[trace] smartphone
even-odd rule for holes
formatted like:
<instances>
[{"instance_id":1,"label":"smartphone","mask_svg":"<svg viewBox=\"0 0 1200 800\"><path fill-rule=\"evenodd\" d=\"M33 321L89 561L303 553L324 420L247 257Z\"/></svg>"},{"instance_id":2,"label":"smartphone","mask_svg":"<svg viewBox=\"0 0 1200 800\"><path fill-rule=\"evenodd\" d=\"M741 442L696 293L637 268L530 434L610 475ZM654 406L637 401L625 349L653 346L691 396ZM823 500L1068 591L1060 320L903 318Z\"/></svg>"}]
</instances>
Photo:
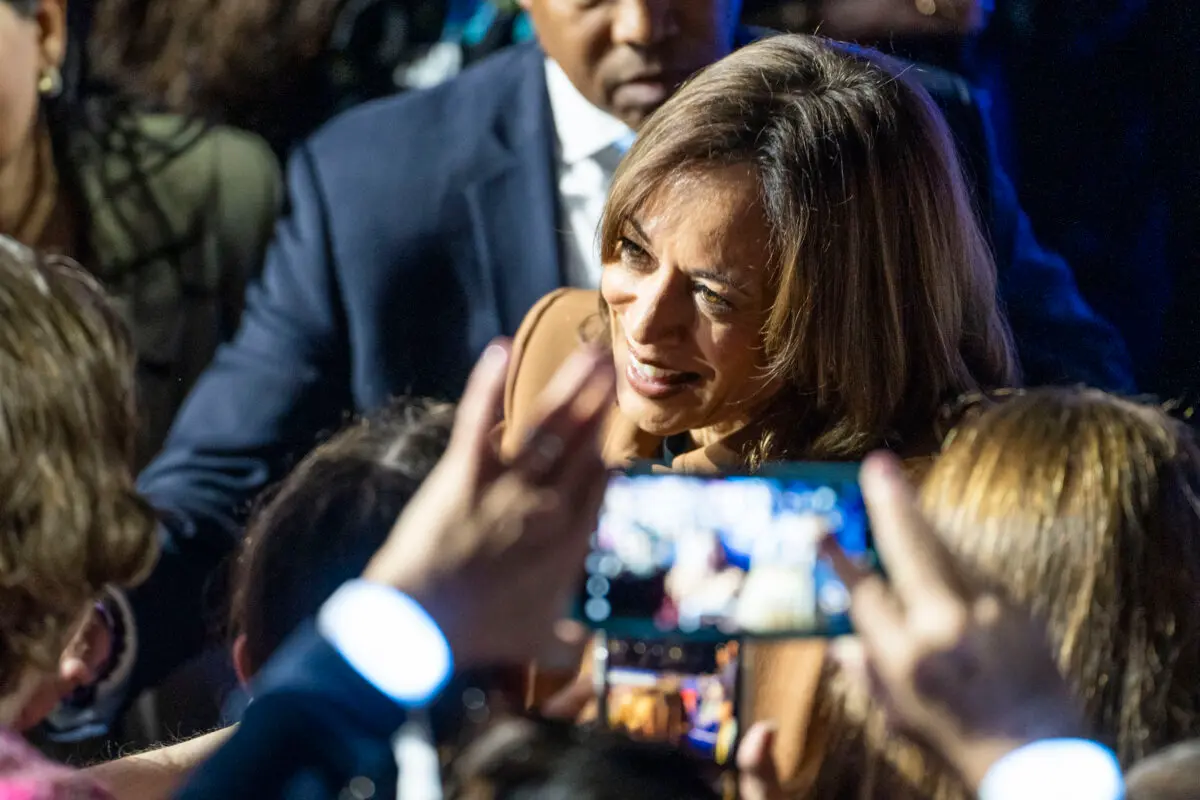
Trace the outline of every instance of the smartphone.
<instances>
[{"instance_id":1,"label":"smartphone","mask_svg":"<svg viewBox=\"0 0 1200 800\"><path fill-rule=\"evenodd\" d=\"M603 676L598 688L599 714L609 728L639 739L665 742L681 748L706 761L722 766L731 764L736 750L739 732L740 661L738 640L706 643L610 639L602 636L596 647L596 674Z\"/></svg>"},{"instance_id":2,"label":"smartphone","mask_svg":"<svg viewBox=\"0 0 1200 800\"><path fill-rule=\"evenodd\" d=\"M876 564L865 506L859 486L857 464L814 463L772 466L752 474L690 475L650 471L645 465L611 476L575 609L577 618L613 638L662 639L715 642L739 636L768 637L835 636L850 632L849 593L828 564L817 556L820 537L831 532L851 557L873 568Z\"/></svg>"}]
</instances>

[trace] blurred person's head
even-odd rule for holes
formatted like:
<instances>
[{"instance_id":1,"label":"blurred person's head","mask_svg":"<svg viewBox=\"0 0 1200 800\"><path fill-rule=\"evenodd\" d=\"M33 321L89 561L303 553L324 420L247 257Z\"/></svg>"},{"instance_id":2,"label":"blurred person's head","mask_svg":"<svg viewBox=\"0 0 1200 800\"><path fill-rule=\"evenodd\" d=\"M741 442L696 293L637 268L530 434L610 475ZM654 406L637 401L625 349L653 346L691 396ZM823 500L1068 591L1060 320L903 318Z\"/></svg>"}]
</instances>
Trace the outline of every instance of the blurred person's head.
<instances>
[{"instance_id":1,"label":"blurred person's head","mask_svg":"<svg viewBox=\"0 0 1200 800\"><path fill-rule=\"evenodd\" d=\"M97 283L71 261L42 256L5 237L0 237L0 725L32 726L40 715L25 707L30 693L46 675L56 673L64 648L107 586L132 586L149 571L157 555L153 512L134 490L132 463L136 435L134 353L127 331Z\"/></svg>"},{"instance_id":2,"label":"blurred person's head","mask_svg":"<svg viewBox=\"0 0 1200 800\"><path fill-rule=\"evenodd\" d=\"M609 112L633 128L637 128L693 73L732 52L742 0L524 0L520 1L533 20L538 39L547 54L558 63L580 93L596 106Z\"/></svg>"},{"instance_id":3,"label":"blurred person's head","mask_svg":"<svg viewBox=\"0 0 1200 800\"><path fill-rule=\"evenodd\" d=\"M1200 740L1195 739L1174 745L1137 763L1126 774L1126 800L1200 800Z\"/></svg>"},{"instance_id":4,"label":"blurred person's head","mask_svg":"<svg viewBox=\"0 0 1200 800\"><path fill-rule=\"evenodd\" d=\"M358 576L388 536L401 512L444 453L453 423L453 405L418 401L400 403L359 421L315 449L278 485L252 516L236 570L231 611L235 667L241 681L246 684L301 622L314 616L324 601L342 584Z\"/></svg>"},{"instance_id":5,"label":"blurred person's head","mask_svg":"<svg viewBox=\"0 0 1200 800\"><path fill-rule=\"evenodd\" d=\"M451 763L446 800L500 800L570 798L574 800L704 800L718 797L703 774L705 764L667 745L633 740L612 732L578 727L571 723L558 723L514 718L494 725Z\"/></svg>"},{"instance_id":6,"label":"blurred person's head","mask_svg":"<svg viewBox=\"0 0 1200 800\"><path fill-rule=\"evenodd\" d=\"M1200 523L1200 450L1191 431L1161 409L1090 390L1045 389L1029 392L983 408L951 433L920 490L922 508L968 568L1044 620L1062 673L1076 689L1093 734L1113 746L1125 767L1168 744L1200 735ZM831 749L821 755L821 770L829 784L817 784L819 792L877 777L889 796L905 797L905 786L921 797L936 787L939 796L966 796L966 792L931 756L887 736L879 713L867 709L860 694L832 671L824 682L813 730Z\"/></svg>"},{"instance_id":7,"label":"blurred person's head","mask_svg":"<svg viewBox=\"0 0 1200 800\"><path fill-rule=\"evenodd\" d=\"M743 48L695 76L650 119L616 174L600 230L603 306L618 376L618 400L622 413L649 434L663 437L689 432L699 446L738 433L762 459L854 458L875 447L929 438L939 405L968 390L1011 384L1017 378L1007 325L997 304L995 267L975 214L947 126L925 91L905 79L899 66L876 53L805 36L778 36Z\"/></svg>"},{"instance_id":8,"label":"blurred person's head","mask_svg":"<svg viewBox=\"0 0 1200 800\"><path fill-rule=\"evenodd\" d=\"M347 19L374 5L332 0L106 0L97 4L90 51L92 69L98 76L146 104L254 130L270 137L288 129L315 127L334 113L320 79L334 34ZM342 77L356 76L356 64L343 57L339 64ZM390 36L396 31L373 31L378 36Z\"/></svg>"}]
</instances>

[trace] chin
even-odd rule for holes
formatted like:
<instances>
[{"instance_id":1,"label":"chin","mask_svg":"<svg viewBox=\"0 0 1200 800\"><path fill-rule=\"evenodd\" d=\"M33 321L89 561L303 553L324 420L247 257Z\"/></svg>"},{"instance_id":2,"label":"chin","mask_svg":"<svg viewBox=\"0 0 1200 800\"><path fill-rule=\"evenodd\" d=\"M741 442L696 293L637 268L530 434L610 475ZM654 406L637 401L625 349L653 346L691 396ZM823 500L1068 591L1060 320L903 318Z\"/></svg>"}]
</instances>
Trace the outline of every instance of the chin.
<instances>
[{"instance_id":1,"label":"chin","mask_svg":"<svg viewBox=\"0 0 1200 800\"><path fill-rule=\"evenodd\" d=\"M618 387L617 396L617 403L623 415L646 433L663 438L692 430L692 415L686 413L675 404L682 398L676 397L661 402L647 398L635 392L622 382Z\"/></svg>"}]
</instances>

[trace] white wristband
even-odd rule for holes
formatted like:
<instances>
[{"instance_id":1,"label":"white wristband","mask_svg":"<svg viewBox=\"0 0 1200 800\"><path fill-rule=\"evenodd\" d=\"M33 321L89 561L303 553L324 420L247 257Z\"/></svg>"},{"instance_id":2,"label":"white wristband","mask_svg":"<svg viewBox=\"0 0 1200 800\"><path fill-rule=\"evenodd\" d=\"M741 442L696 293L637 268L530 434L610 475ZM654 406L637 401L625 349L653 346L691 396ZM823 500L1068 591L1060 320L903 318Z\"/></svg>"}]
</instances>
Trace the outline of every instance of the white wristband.
<instances>
[{"instance_id":1,"label":"white wristband","mask_svg":"<svg viewBox=\"0 0 1200 800\"><path fill-rule=\"evenodd\" d=\"M362 580L352 580L343 585L323 605L317 618L317 630L365 680L403 706L420 707L435 699L454 671L451 649L439 627L420 605L406 595L386 586Z\"/></svg>"},{"instance_id":2,"label":"white wristband","mask_svg":"<svg viewBox=\"0 0 1200 800\"><path fill-rule=\"evenodd\" d=\"M978 794L979 800L1056 800L1069 797L1075 800L1121 800L1124 796L1124 782L1120 766L1112 752L1095 742L1078 739L1049 739L1031 743L1008 754L993 765L981 783Z\"/></svg>"}]
</instances>

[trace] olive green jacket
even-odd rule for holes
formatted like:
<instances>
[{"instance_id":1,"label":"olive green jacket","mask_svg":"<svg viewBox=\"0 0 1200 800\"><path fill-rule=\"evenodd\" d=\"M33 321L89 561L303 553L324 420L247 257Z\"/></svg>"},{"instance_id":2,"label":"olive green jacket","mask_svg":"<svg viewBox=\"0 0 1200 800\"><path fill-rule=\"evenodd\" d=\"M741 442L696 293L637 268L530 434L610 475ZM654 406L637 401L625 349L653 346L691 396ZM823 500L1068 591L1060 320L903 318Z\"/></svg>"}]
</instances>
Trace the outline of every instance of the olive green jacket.
<instances>
[{"instance_id":1,"label":"olive green jacket","mask_svg":"<svg viewBox=\"0 0 1200 800\"><path fill-rule=\"evenodd\" d=\"M159 449L178 408L219 344L235 332L247 282L256 275L273 228L281 193L279 167L271 150L255 136L228 128L208 127L167 115L138 115L100 130L73 131L67 153L82 202L86 245L82 260L106 285L131 329L138 354L139 410L143 419L143 436L139 446L139 467Z\"/></svg>"}]
</instances>

